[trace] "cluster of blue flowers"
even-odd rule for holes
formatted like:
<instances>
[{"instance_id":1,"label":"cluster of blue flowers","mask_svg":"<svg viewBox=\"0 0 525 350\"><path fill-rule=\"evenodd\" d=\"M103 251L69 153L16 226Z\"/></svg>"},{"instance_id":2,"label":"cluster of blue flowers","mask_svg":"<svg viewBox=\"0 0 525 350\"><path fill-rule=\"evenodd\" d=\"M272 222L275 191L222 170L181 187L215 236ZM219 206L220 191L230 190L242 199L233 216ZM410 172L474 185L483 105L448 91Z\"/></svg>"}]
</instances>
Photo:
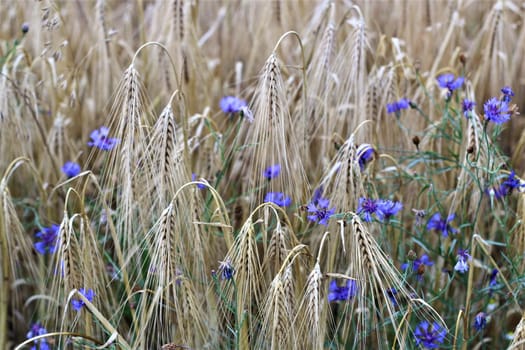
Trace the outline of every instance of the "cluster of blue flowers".
<instances>
[{"instance_id":1,"label":"cluster of blue flowers","mask_svg":"<svg viewBox=\"0 0 525 350\"><path fill-rule=\"evenodd\" d=\"M474 101L468 99L464 99L462 102L462 109L463 115L467 118L471 117L470 116L470 113L473 111L476 104Z\"/></svg>"},{"instance_id":2,"label":"cluster of blue flowers","mask_svg":"<svg viewBox=\"0 0 525 350\"><path fill-rule=\"evenodd\" d=\"M510 87L507 86L503 88L502 87L501 91L503 95L500 99L493 97L486 101L484 105L484 113L486 121L492 122L496 124L500 124L509 121L513 112L510 108L509 104L511 100L514 95L514 93Z\"/></svg>"},{"instance_id":3,"label":"cluster of blue flowers","mask_svg":"<svg viewBox=\"0 0 525 350\"><path fill-rule=\"evenodd\" d=\"M270 202L275 204L281 207L286 207L291 205L292 201L290 197L285 194L281 192L269 192L265 195L264 202ZM263 171L263 176L268 180L274 179L279 176L282 167L278 164L270 166Z\"/></svg>"},{"instance_id":4,"label":"cluster of blue flowers","mask_svg":"<svg viewBox=\"0 0 525 350\"><path fill-rule=\"evenodd\" d=\"M79 292L90 302L92 302L95 295L94 291L91 289L85 290L87 289L81 288L80 287ZM80 311L86 303L81 299L79 298L77 299L72 299L71 302L72 308L76 311Z\"/></svg>"},{"instance_id":5,"label":"cluster of blue flowers","mask_svg":"<svg viewBox=\"0 0 525 350\"><path fill-rule=\"evenodd\" d=\"M205 189L206 189L207 186L204 184L199 183L198 185L197 183L197 188L202 189L200 190ZM192 176L191 180L194 181L198 181L197 176L195 173L192 173Z\"/></svg>"},{"instance_id":6,"label":"cluster of blue flowers","mask_svg":"<svg viewBox=\"0 0 525 350\"><path fill-rule=\"evenodd\" d=\"M477 331L481 331L482 330L486 327L487 323L487 316L485 313L481 312L475 316L473 326Z\"/></svg>"},{"instance_id":7,"label":"cluster of blue flowers","mask_svg":"<svg viewBox=\"0 0 525 350\"><path fill-rule=\"evenodd\" d=\"M427 230L431 230L440 231L443 237L448 237L449 233L453 234L457 234L458 230L449 224L455 219L455 214L450 214L445 220L441 218L441 214L438 212L433 215L429 221L427 225Z\"/></svg>"},{"instance_id":8,"label":"cluster of blue flowers","mask_svg":"<svg viewBox=\"0 0 525 350\"><path fill-rule=\"evenodd\" d=\"M411 264L412 268L412 271L416 272L418 276L416 276L418 280L422 280L424 271L425 271L425 266L432 266L435 264L434 263L427 254L423 254L421 257L414 260L410 262L404 263L400 266L402 271L407 271Z\"/></svg>"},{"instance_id":9,"label":"cluster of blue flowers","mask_svg":"<svg viewBox=\"0 0 525 350\"><path fill-rule=\"evenodd\" d=\"M451 97L453 92L453 91L458 89L463 85L464 81L464 77L460 77L456 78L454 74L448 73L437 76L437 81L440 88L447 89L447 99Z\"/></svg>"},{"instance_id":10,"label":"cluster of blue flowers","mask_svg":"<svg viewBox=\"0 0 525 350\"><path fill-rule=\"evenodd\" d=\"M264 170L263 175L267 180L270 180L277 177L280 174L281 168L280 164L277 164L270 166Z\"/></svg>"},{"instance_id":11,"label":"cluster of blue flowers","mask_svg":"<svg viewBox=\"0 0 525 350\"><path fill-rule=\"evenodd\" d=\"M358 289L357 284L355 280L347 280L346 284L342 286L338 286L336 281L332 280L329 285L328 298L329 302L341 301L345 301L350 299L354 297L357 293Z\"/></svg>"},{"instance_id":12,"label":"cluster of blue flowers","mask_svg":"<svg viewBox=\"0 0 525 350\"><path fill-rule=\"evenodd\" d=\"M253 115L251 111L248 107L246 100L238 98L234 96L226 96L221 99L219 103L221 110L225 113L229 114L240 113L241 116L249 122L253 122Z\"/></svg>"},{"instance_id":13,"label":"cluster of blue flowers","mask_svg":"<svg viewBox=\"0 0 525 350\"><path fill-rule=\"evenodd\" d=\"M61 169L64 174L69 178L71 178L79 174L81 170L81 166L78 163L70 161L67 161L62 167Z\"/></svg>"},{"instance_id":14,"label":"cluster of blue flowers","mask_svg":"<svg viewBox=\"0 0 525 350\"><path fill-rule=\"evenodd\" d=\"M290 197L281 192L268 192L264 198L264 202L270 202L275 204L281 207L286 207L290 205L292 201Z\"/></svg>"},{"instance_id":15,"label":"cluster of blue flowers","mask_svg":"<svg viewBox=\"0 0 525 350\"><path fill-rule=\"evenodd\" d=\"M335 213L335 207L330 208L330 203L328 198L322 198L322 192L323 190L321 186L315 191L311 202L307 206L307 210L309 214L307 217L309 221L315 222L319 224L327 226L328 225L328 221Z\"/></svg>"},{"instance_id":16,"label":"cluster of blue flowers","mask_svg":"<svg viewBox=\"0 0 525 350\"><path fill-rule=\"evenodd\" d=\"M37 323L32 324L29 331L26 335L27 339L31 339L31 338L43 335L48 333L46 329L40 322L35 322ZM50 350L51 348L46 338L42 338L34 341L34 345L29 349L33 350Z\"/></svg>"},{"instance_id":17,"label":"cluster of blue flowers","mask_svg":"<svg viewBox=\"0 0 525 350\"><path fill-rule=\"evenodd\" d=\"M93 130L90 135L91 140L87 142L88 146L89 146L98 148L105 151L108 151L114 148L120 141L120 140L116 138L112 138L108 137L109 135L109 128L103 126L98 129Z\"/></svg>"},{"instance_id":18,"label":"cluster of blue flowers","mask_svg":"<svg viewBox=\"0 0 525 350\"><path fill-rule=\"evenodd\" d=\"M521 188L525 188L525 183L522 183L520 179L516 177L515 171L513 169L511 172L502 184L498 187L492 189L492 191L488 190L487 192L488 194L493 193L496 199L501 199L511 194L515 189L519 191Z\"/></svg>"},{"instance_id":19,"label":"cluster of blue flowers","mask_svg":"<svg viewBox=\"0 0 525 350\"><path fill-rule=\"evenodd\" d=\"M229 260L224 260L226 261L221 261L219 266L219 270L221 274L221 278L224 280L228 280L232 279L235 272L235 270Z\"/></svg>"},{"instance_id":20,"label":"cluster of blue flowers","mask_svg":"<svg viewBox=\"0 0 525 350\"><path fill-rule=\"evenodd\" d=\"M386 107L388 115L389 114L394 113L399 116L400 111L404 109L408 109L410 106L410 102L407 98L403 98L398 101L395 101L391 103L388 103Z\"/></svg>"},{"instance_id":21,"label":"cluster of blue flowers","mask_svg":"<svg viewBox=\"0 0 525 350\"><path fill-rule=\"evenodd\" d=\"M372 222L372 215L375 215L379 221L386 221L399 212L402 208L402 203L389 200L379 199L372 199L361 197L358 204L357 214L366 222Z\"/></svg>"},{"instance_id":22,"label":"cluster of blue flowers","mask_svg":"<svg viewBox=\"0 0 525 350\"><path fill-rule=\"evenodd\" d=\"M372 159L375 152L374 148L369 144L365 143L359 146L356 151L357 159L361 171L364 170L366 163L367 163Z\"/></svg>"},{"instance_id":23,"label":"cluster of blue flowers","mask_svg":"<svg viewBox=\"0 0 525 350\"><path fill-rule=\"evenodd\" d=\"M53 224L48 227L44 227L36 233L36 238L39 240L33 244L36 251L40 254L44 255L47 253L51 254L55 253L58 245L58 241L59 225Z\"/></svg>"},{"instance_id":24,"label":"cluster of blue flowers","mask_svg":"<svg viewBox=\"0 0 525 350\"><path fill-rule=\"evenodd\" d=\"M440 347L440 345L444 343L447 332L445 328L436 322L432 322L432 325L427 321L423 321L418 324L415 330L414 334L416 342L416 345L421 346L421 345L427 349L436 349Z\"/></svg>"}]
</instances>

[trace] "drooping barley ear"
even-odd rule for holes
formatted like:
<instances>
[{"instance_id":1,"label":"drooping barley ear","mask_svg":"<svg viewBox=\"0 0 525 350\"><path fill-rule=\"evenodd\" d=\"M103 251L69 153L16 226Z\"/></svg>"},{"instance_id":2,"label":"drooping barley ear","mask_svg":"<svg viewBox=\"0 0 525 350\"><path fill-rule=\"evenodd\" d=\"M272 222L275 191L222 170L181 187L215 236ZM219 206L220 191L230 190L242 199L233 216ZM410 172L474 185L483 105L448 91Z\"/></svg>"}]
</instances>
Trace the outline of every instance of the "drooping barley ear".
<instances>
[{"instance_id":1,"label":"drooping barley ear","mask_svg":"<svg viewBox=\"0 0 525 350\"><path fill-rule=\"evenodd\" d=\"M139 75L133 64L126 69L114 103L110 115L109 129L120 142L109 155L101 182L103 186L109 189L111 195L114 195L118 213L117 230L121 238L124 250L128 250L141 239L141 229L136 229L145 222L149 223L150 219L145 216L139 216L137 221L136 209L140 207L148 208L149 201L143 203L139 200L147 198L139 188L148 188L150 179L138 176L144 173L146 164L143 159L147 145L146 142L145 127L148 123L147 116L144 110L145 100L140 84ZM147 215L148 209L138 211L143 215ZM136 184L140 180L140 185Z\"/></svg>"},{"instance_id":2,"label":"drooping barley ear","mask_svg":"<svg viewBox=\"0 0 525 350\"><path fill-rule=\"evenodd\" d=\"M307 186L306 176L300 157L290 155L300 155L295 133L296 129L290 118L288 102L279 64L275 51L267 59L261 75L253 102L253 111L254 121L249 127L245 144L250 145L234 157L234 162L241 162L242 167L238 169L239 173L233 173L232 178L246 177L242 182L244 194L255 192L251 199L251 210L264 198L264 191L271 192L287 192L294 203L302 203L304 196L304 190ZM263 176L264 170L268 167L279 163L281 170L280 175L270 182Z\"/></svg>"},{"instance_id":3,"label":"drooping barley ear","mask_svg":"<svg viewBox=\"0 0 525 350\"><path fill-rule=\"evenodd\" d=\"M292 247L296 246L299 242L295 235L291 229L278 223L272 233L263 265L263 269L268 271L273 277L278 272L284 262Z\"/></svg>"},{"instance_id":4,"label":"drooping barley ear","mask_svg":"<svg viewBox=\"0 0 525 350\"><path fill-rule=\"evenodd\" d=\"M518 202L518 206L517 215L521 223L517 229L513 231L511 238L511 251L514 255L518 259L520 272L523 273L525 270L525 194L521 193Z\"/></svg>"},{"instance_id":5,"label":"drooping barley ear","mask_svg":"<svg viewBox=\"0 0 525 350\"><path fill-rule=\"evenodd\" d=\"M299 310L293 324L298 324L298 329L297 340L299 345L302 345L302 348L317 349L321 349L325 341L326 325L326 314L327 314L325 301L323 297L323 277L319 262L317 262L308 276L303 296L299 305Z\"/></svg>"},{"instance_id":6,"label":"drooping barley ear","mask_svg":"<svg viewBox=\"0 0 525 350\"><path fill-rule=\"evenodd\" d=\"M138 334L138 343L144 345L158 342L162 344L173 340L176 335L173 330L174 327L168 327L180 313L178 312L174 315L172 309L180 312L180 305L176 288L170 285L180 283L180 275L182 272L178 267L179 258L177 254L177 236L175 230L174 206L171 203L162 213L157 222L146 236L144 251L149 251L151 256L149 265L144 267L148 271L144 284L144 288L154 290L159 290L160 294L156 297L150 298L142 298L138 306L138 314L142 315L141 320L140 329L136 330ZM167 325L160 335L153 336L156 327L161 325ZM149 317L150 313L145 310L155 310L151 320ZM164 307L172 303L173 307Z\"/></svg>"},{"instance_id":7,"label":"drooping barley ear","mask_svg":"<svg viewBox=\"0 0 525 350\"><path fill-rule=\"evenodd\" d=\"M282 8L281 10L282 5L281 0L275 0L277 1L272 1L273 8L273 12L276 22L280 25L282 20L281 15Z\"/></svg>"},{"instance_id":8,"label":"drooping barley ear","mask_svg":"<svg viewBox=\"0 0 525 350\"><path fill-rule=\"evenodd\" d=\"M226 286L224 291L225 299L219 306L222 316L230 329L240 329L239 340L243 346L248 346L249 343L253 342L253 337L256 333L255 328L257 324L257 311L261 301L261 291L265 289L264 281L257 244L255 227L251 215L243 225L232 246L223 261L229 261L235 273L233 277L235 281L235 289L230 283ZM231 305L233 305L236 313L231 315ZM231 317L235 317L232 325L230 320Z\"/></svg>"},{"instance_id":9,"label":"drooping barley ear","mask_svg":"<svg viewBox=\"0 0 525 350\"><path fill-rule=\"evenodd\" d=\"M59 113L55 118L52 128L50 130L48 137L48 143L53 154L59 163L63 164L65 160L64 155L65 148L67 144L66 143L65 127L69 124L69 120Z\"/></svg>"},{"instance_id":10,"label":"drooping barley ear","mask_svg":"<svg viewBox=\"0 0 525 350\"><path fill-rule=\"evenodd\" d=\"M182 306L182 319L183 325L180 329L185 330L183 337L183 341L187 344L192 344L192 347L197 348L202 348L207 340L210 339L210 333L205 321L210 315L205 313L201 306L203 303L199 301L199 297L195 293L192 281L185 277L182 277L181 282L181 295L180 295ZM211 321L210 317L207 319Z\"/></svg>"},{"instance_id":11,"label":"drooping barley ear","mask_svg":"<svg viewBox=\"0 0 525 350\"><path fill-rule=\"evenodd\" d=\"M370 73L370 78L367 85L366 94L366 119L374 121L374 128L370 138L367 142L376 144L381 143L386 147L401 147L407 139L405 135L400 133L396 128L384 128L385 123L389 122L391 116L386 114L386 104L399 99L396 69L391 65L377 67L377 69ZM389 142L396 142L393 144Z\"/></svg>"},{"instance_id":12,"label":"drooping barley ear","mask_svg":"<svg viewBox=\"0 0 525 350\"><path fill-rule=\"evenodd\" d=\"M0 288L0 345L5 344L5 338L2 337L7 334L7 330L3 329L3 325L8 325L7 316L9 308L12 307L17 310L23 307L24 297L19 290L15 281L25 278L30 278L32 281L41 282L44 276L39 275L40 270L34 258L34 252L32 244L32 237L26 233L24 228L19 218L7 185L7 177L0 179L0 258L2 282Z\"/></svg>"},{"instance_id":13,"label":"drooping barley ear","mask_svg":"<svg viewBox=\"0 0 525 350\"><path fill-rule=\"evenodd\" d=\"M493 86L504 86L512 77L509 57L515 52L516 35L517 31L513 27L509 25L509 15L512 16L509 10L502 1L497 1L493 5L484 22L484 24L470 49L472 58L469 62L467 69L475 72L473 79L474 86L480 87L484 87L483 91L477 91L477 94L481 94L487 96L494 93Z\"/></svg>"},{"instance_id":14,"label":"drooping barley ear","mask_svg":"<svg viewBox=\"0 0 525 350\"><path fill-rule=\"evenodd\" d=\"M347 118L348 123L344 120L340 120L337 126L337 130L352 130L365 120L366 116L365 110L366 96L366 79L367 74L366 57L366 53L369 48L365 21L360 9L356 6L351 7L357 15L347 22L351 27L351 31L342 45L334 62L336 62L334 70L338 77L342 77L338 91L340 92L336 98L338 105L352 105L351 117Z\"/></svg>"},{"instance_id":15,"label":"drooping barley ear","mask_svg":"<svg viewBox=\"0 0 525 350\"><path fill-rule=\"evenodd\" d=\"M355 209L359 198L365 195L364 184L359 163L359 157L358 148L355 142L355 136L353 133L344 143L340 148L330 164L320 183L319 188L323 189L322 196L330 199L330 207L335 207L340 212L348 212ZM342 263L346 259L345 255L339 252L346 250L346 247L341 247L341 240L337 239L331 239L328 244L328 250L325 256L327 267L334 268ZM339 232L339 226L335 220L330 220L328 229L332 232Z\"/></svg>"},{"instance_id":16,"label":"drooping barley ear","mask_svg":"<svg viewBox=\"0 0 525 350\"><path fill-rule=\"evenodd\" d=\"M191 180L191 178L184 157L182 137L182 130L177 126L171 103L165 107L152 128L144 162L146 166L145 176L152 180L148 183L151 187L146 193L155 201L151 204L151 208L157 208L159 211L164 209L180 187Z\"/></svg>"},{"instance_id":17,"label":"drooping barley ear","mask_svg":"<svg viewBox=\"0 0 525 350\"><path fill-rule=\"evenodd\" d=\"M184 39L185 34L184 9L184 0L174 0L173 5L173 29L177 34L178 40L183 41Z\"/></svg>"},{"instance_id":18,"label":"drooping barley ear","mask_svg":"<svg viewBox=\"0 0 525 350\"><path fill-rule=\"evenodd\" d=\"M300 254L307 249L306 245L299 244L292 249L286 257L283 264L271 283L265 297L265 301L260 310L262 322L261 327L256 336L255 348L260 349L268 348L273 349L287 349L292 348L296 344L295 329L292 325L295 315L295 295L292 266Z\"/></svg>"},{"instance_id":19,"label":"drooping barley ear","mask_svg":"<svg viewBox=\"0 0 525 350\"><path fill-rule=\"evenodd\" d=\"M351 221L351 230L349 240L349 252L350 262L345 275L355 279L357 290L354 297L346 303L342 318L337 329L343 334L343 339L349 339L349 346L353 347L362 348L369 346L380 349L390 348L393 339L400 348L412 348L414 344L413 330L410 325L413 324L412 319L422 321L437 322L445 328L445 323L434 309L422 299L418 298L416 292L406 283L402 274L394 267L392 262L386 255L358 217L354 215ZM405 313L409 313L410 322L403 320ZM359 334L354 339L346 338L350 334Z\"/></svg>"},{"instance_id":20,"label":"drooping barley ear","mask_svg":"<svg viewBox=\"0 0 525 350\"><path fill-rule=\"evenodd\" d=\"M264 318L261 331L257 335L256 345L255 348L260 349L289 349L293 343L293 334L292 321L294 316L287 302L286 292L282 275L278 274L271 283L266 299L261 310L264 314Z\"/></svg>"},{"instance_id":21,"label":"drooping barley ear","mask_svg":"<svg viewBox=\"0 0 525 350\"><path fill-rule=\"evenodd\" d=\"M525 313L524 313L514 332L514 336L512 341L510 345L507 350L521 350L525 349Z\"/></svg>"},{"instance_id":22,"label":"drooping barley ear","mask_svg":"<svg viewBox=\"0 0 525 350\"><path fill-rule=\"evenodd\" d=\"M329 106L333 103L334 89L336 85L336 81L333 76L333 63L336 46L336 27L334 21L334 11L331 11L331 17L325 28L318 50L314 50L311 62L308 66L306 76L308 87L307 93L306 110L303 109L303 104L297 104L298 108L294 109L294 120L299 120L304 119L307 123L299 123L298 128L298 135L305 135L298 141L302 143L299 148L309 150L310 157L305 157L305 161L317 162L322 157L326 157L331 146L331 140L325 136L334 133L335 120L337 116ZM310 164L304 164L306 168L311 168ZM332 10L336 6L332 3ZM304 131L299 129L304 127Z\"/></svg>"}]
</instances>

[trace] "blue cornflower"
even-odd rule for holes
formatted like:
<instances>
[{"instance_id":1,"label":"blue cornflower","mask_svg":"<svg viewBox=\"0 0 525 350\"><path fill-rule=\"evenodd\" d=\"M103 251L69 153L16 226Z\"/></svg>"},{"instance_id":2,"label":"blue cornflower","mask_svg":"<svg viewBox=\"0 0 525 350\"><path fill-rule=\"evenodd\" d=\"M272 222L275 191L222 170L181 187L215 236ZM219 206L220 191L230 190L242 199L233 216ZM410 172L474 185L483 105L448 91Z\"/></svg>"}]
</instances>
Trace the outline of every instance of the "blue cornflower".
<instances>
[{"instance_id":1,"label":"blue cornflower","mask_svg":"<svg viewBox=\"0 0 525 350\"><path fill-rule=\"evenodd\" d=\"M469 117L470 111L471 113L474 109L474 106L477 104L473 101L468 99L464 99L462 102L462 107L463 115L467 118Z\"/></svg>"},{"instance_id":2,"label":"blue cornflower","mask_svg":"<svg viewBox=\"0 0 525 350\"><path fill-rule=\"evenodd\" d=\"M26 336L27 340L28 339L42 335L47 334L47 331L45 327L39 322L32 324L29 331ZM40 339L36 340L35 339L34 344L31 348L31 350L47 350L51 349L45 337Z\"/></svg>"},{"instance_id":3,"label":"blue cornflower","mask_svg":"<svg viewBox=\"0 0 525 350\"><path fill-rule=\"evenodd\" d=\"M515 189L520 190L520 188L525 187L525 183L522 183L520 179L516 177L515 171L513 169L507 178L503 183L502 186L503 186L507 189L509 194Z\"/></svg>"},{"instance_id":4,"label":"blue cornflower","mask_svg":"<svg viewBox=\"0 0 525 350\"><path fill-rule=\"evenodd\" d=\"M509 107L507 102L499 100L493 97L488 100L484 105L484 109L485 119L489 121L494 123L499 124L506 122L510 119L511 115L511 111L509 111Z\"/></svg>"},{"instance_id":5,"label":"blue cornflower","mask_svg":"<svg viewBox=\"0 0 525 350\"><path fill-rule=\"evenodd\" d=\"M375 214L380 221L387 220L392 216L398 213L402 208L402 204L399 202L394 202L390 200L385 200L381 199L375 200L367 198L361 197L358 204L357 214L360 215L365 222L372 222L372 215Z\"/></svg>"},{"instance_id":6,"label":"blue cornflower","mask_svg":"<svg viewBox=\"0 0 525 350\"><path fill-rule=\"evenodd\" d=\"M379 209L376 214L377 216L380 221L384 221L389 219L393 216L397 214L402 208L402 203L389 200L386 200L380 199L376 201Z\"/></svg>"},{"instance_id":7,"label":"blue cornflower","mask_svg":"<svg viewBox=\"0 0 525 350\"><path fill-rule=\"evenodd\" d=\"M224 260L226 261L221 261L219 266L219 270L221 273L221 278L224 280L228 280L232 279L235 272L234 268L231 264L230 260Z\"/></svg>"},{"instance_id":8,"label":"blue cornflower","mask_svg":"<svg viewBox=\"0 0 525 350\"><path fill-rule=\"evenodd\" d=\"M338 286L335 280L332 280L329 285L328 298L328 302L340 301L344 301L348 300L352 298L356 295L358 289L357 284L355 280L348 280L345 286Z\"/></svg>"},{"instance_id":9,"label":"blue cornflower","mask_svg":"<svg viewBox=\"0 0 525 350\"><path fill-rule=\"evenodd\" d=\"M208 187L204 184L201 183L197 184L197 186L199 189L205 189ZM192 173L192 181L200 181L197 179L197 175L194 173Z\"/></svg>"},{"instance_id":10,"label":"blue cornflower","mask_svg":"<svg viewBox=\"0 0 525 350\"><path fill-rule=\"evenodd\" d=\"M50 227L43 227L40 231L36 233L36 236L40 241L34 243L34 247L37 252L44 255L48 252L52 254L56 251L58 243L57 241L58 237L58 234L60 226L53 223Z\"/></svg>"},{"instance_id":11,"label":"blue cornflower","mask_svg":"<svg viewBox=\"0 0 525 350\"><path fill-rule=\"evenodd\" d=\"M501 199L506 196L511 194L514 189L520 190L523 187L525 187L525 183L522 183L520 179L516 177L515 171L513 169L506 179L499 187L495 187L486 191L486 193L490 195L493 194L496 199Z\"/></svg>"},{"instance_id":12,"label":"blue cornflower","mask_svg":"<svg viewBox=\"0 0 525 350\"><path fill-rule=\"evenodd\" d=\"M69 178L71 178L79 174L81 170L81 168L79 164L74 162L68 161L63 165L61 169L64 174Z\"/></svg>"},{"instance_id":13,"label":"blue cornflower","mask_svg":"<svg viewBox=\"0 0 525 350\"><path fill-rule=\"evenodd\" d=\"M446 238L449 234L449 232L453 234L457 234L458 230L450 225L450 222L455 219L455 214L451 214L447 217L446 221L441 218L441 214L438 212L433 215L429 221L427 225L427 230L432 230L441 231L442 235Z\"/></svg>"},{"instance_id":14,"label":"blue cornflower","mask_svg":"<svg viewBox=\"0 0 525 350\"><path fill-rule=\"evenodd\" d=\"M485 313L481 312L475 316L473 326L477 331L481 331L482 330L486 327L487 323L487 317Z\"/></svg>"},{"instance_id":15,"label":"blue cornflower","mask_svg":"<svg viewBox=\"0 0 525 350\"><path fill-rule=\"evenodd\" d=\"M324 190L323 186L321 185L314 191L311 202L312 203L316 206L320 198L321 199L322 199L322 195Z\"/></svg>"},{"instance_id":16,"label":"blue cornflower","mask_svg":"<svg viewBox=\"0 0 525 350\"><path fill-rule=\"evenodd\" d=\"M497 269L493 269L491 273L490 278L489 287L491 287L491 288L497 285L497 276L499 272Z\"/></svg>"},{"instance_id":17,"label":"blue cornflower","mask_svg":"<svg viewBox=\"0 0 525 350\"><path fill-rule=\"evenodd\" d=\"M430 323L426 321L422 321L416 328L414 334L417 346L422 345L428 349L435 349L439 347L445 340L447 332L445 328L440 325L436 322Z\"/></svg>"},{"instance_id":18,"label":"blue cornflower","mask_svg":"<svg viewBox=\"0 0 525 350\"><path fill-rule=\"evenodd\" d=\"M396 294L397 296L398 292L396 288L389 288L391 289L387 289L386 292L394 307L398 306L398 303L396 299Z\"/></svg>"},{"instance_id":19,"label":"blue cornflower","mask_svg":"<svg viewBox=\"0 0 525 350\"><path fill-rule=\"evenodd\" d=\"M276 177L280 174L281 168L280 164L277 164L267 167L263 173L264 177L269 180Z\"/></svg>"},{"instance_id":20,"label":"blue cornflower","mask_svg":"<svg viewBox=\"0 0 525 350\"><path fill-rule=\"evenodd\" d=\"M468 250L459 249L458 252L457 258L458 260L454 268L454 270L455 270L462 274L468 271L469 269L468 261L470 261L472 257L468 254Z\"/></svg>"},{"instance_id":21,"label":"blue cornflower","mask_svg":"<svg viewBox=\"0 0 525 350\"><path fill-rule=\"evenodd\" d=\"M322 225L328 225L328 221L331 216L335 214L335 207L329 209L329 199L323 198L318 198L315 204L313 201L308 204L307 208L307 212L311 214L306 217L311 221L316 222Z\"/></svg>"},{"instance_id":22,"label":"blue cornflower","mask_svg":"<svg viewBox=\"0 0 525 350\"><path fill-rule=\"evenodd\" d=\"M445 88L449 90L449 94L453 92L455 90L461 87L464 81L464 77L458 77L456 80L454 74L448 73L447 74L443 74L437 77L437 79L438 83L441 88Z\"/></svg>"},{"instance_id":23,"label":"blue cornflower","mask_svg":"<svg viewBox=\"0 0 525 350\"><path fill-rule=\"evenodd\" d=\"M291 203L291 198L286 196L284 193L278 192L268 192L264 198L264 202L271 202L277 205L282 207L286 207L290 205Z\"/></svg>"},{"instance_id":24,"label":"blue cornflower","mask_svg":"<svg viewBox=\"0 0 525 350\"><path fill-rule=\"evenodd\" d=\"M392 113L396 113L397 114L403 109L408 109L410 105L410 101L405 98L403 98L398 101L397 101L387 104L386 108L388 114Z\"/></svg>"},{"instance_id":25,"label":"blue cornflower","mask_svg":"<svg viewBox=\"0 0 525 350\"><path fill-rule=\"evenodd\" d=\"M503 94L501 100L507 103L511 101L512 97L516 96L515 95L513 91L510 86L506 86L502 88L501 91Z\"/></svg>"},{"instance_id":26,"label":"blue cornflower","mask_svg":"<svg viewBox=\"0 0 525 350\"><path fill-rule=\"evenodd\" d=\"M238 98L234 96L226 96L220 99L220 106L221 110L225 113L236 113L240 111L243 107L247 106L247 102L245 100ZM244 109L242 113L245 113Z\"/></svg>"},{"instance_id":27,"label":"blue cornflower","mask_svg":"<svg viewBox=\"0 0 525 350\"><path fill-rule=\"evenodd\" d=\"M369 144L364 143L366 144L361 144L357 149L356 153L359 165L361 170L364 170L366 163L372 159L375 151L373 147Z\"/></svg>"},{"instance_id":28,"label":"blue cornflower","mask_svg":"<svg viewBox=\"0 0 525 350\"><path fill-rule=\"evenodd\" d=\"M372 220L372 215L377 213L379 209L377 202L378 201L368 198L360 197L358 205L357 214L360 215L364 222L371 222Z\"/></svg>"},{"instance_id":29,"label":"blue cornflower","mask_svg":"<svg viewBox=\"0 0 525 350\"><path fill-rule=\"evenodd\" d=\"M87 290L83 288L80 288L79 291L88 301L92 302L95 295L94 291L91 289ZM80 311L85 304L83 300L79 298L80 299L75 299L71 300L71 304L73 309L76 311Z\"/></svg>"},{"instance_id":30,"label":"blue cornflower","mask_svg":"<svg viewBox=\"0 0 525 350\"><path fill-rule=\"evenodd\" d=\"M102 150L107 151L112 149L119 143L119 139L115 138L108 138L109 132L109 128L103 126L98 129L93 130L90 135L91 141L88 141L87 146L96 147Z\"/></svg>"},{"instance_id":31,"label":"blue cornflower","mask_svg":"<svg viewBox=\"0 0 525 350\"><path fill-rule=\"evenodd\" d=\"M422 280L423 274L425 270L425 266L433 266L434 264L426 253L419 258L412 261L412 270L416 272L418 280ZM401 265L401 269L402 271L406 271L410 265L410 261L409 263L405 263Z\"/></svg>"}]
</instances>

